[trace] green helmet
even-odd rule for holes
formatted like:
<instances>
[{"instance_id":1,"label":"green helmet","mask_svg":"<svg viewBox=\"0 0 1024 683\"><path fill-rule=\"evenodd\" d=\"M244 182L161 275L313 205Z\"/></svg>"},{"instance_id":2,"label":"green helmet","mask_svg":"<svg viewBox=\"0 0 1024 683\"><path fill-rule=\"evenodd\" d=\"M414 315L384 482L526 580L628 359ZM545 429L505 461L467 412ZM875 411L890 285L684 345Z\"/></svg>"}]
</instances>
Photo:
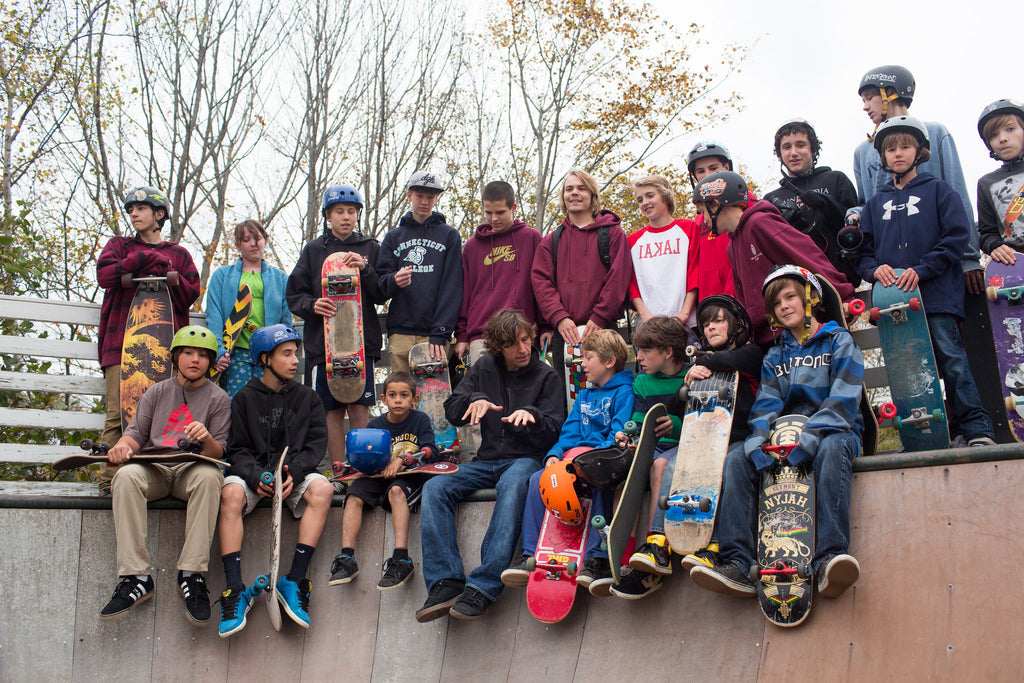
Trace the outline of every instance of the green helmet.
<instances>
[{"instance_id":1,"label":"green helmet","mask_svg":"<svg viewBox=\"0 0 1024 683\"><path fill-rule=\"evenodd\" d=\"M171 347L171 352L180 347L190 347L209 350L215 357L218 349L217 341L212 331L205 327L198 325L189 325L182 328L176 332L172 340Z\"/></svg>"}]
</instances>

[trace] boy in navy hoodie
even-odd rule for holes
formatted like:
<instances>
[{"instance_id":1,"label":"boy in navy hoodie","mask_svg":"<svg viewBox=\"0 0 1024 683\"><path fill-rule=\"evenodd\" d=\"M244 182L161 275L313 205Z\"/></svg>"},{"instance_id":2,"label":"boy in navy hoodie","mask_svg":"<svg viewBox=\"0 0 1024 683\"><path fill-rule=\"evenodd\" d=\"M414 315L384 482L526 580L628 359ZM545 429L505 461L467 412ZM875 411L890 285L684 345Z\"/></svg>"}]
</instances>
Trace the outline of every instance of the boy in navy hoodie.
<instances>
[{"instance_id":1,"label":"boy in navy hoodie","mask_svg":"<svg viewBox=\"0 0 1024 683\"><path fill-rule=\"evenodd\" d=\"M919 286L937 363L964 437L970 446L993 445L993 424L982 403L969 367L958 324L964 315L964 296L961 257L967 246L969 223L958 196L947 183L917 169L918 165L929 158L929 139L926 127L912 116L891 117L880 125L873 141L884 168L892 173L892 180L869 200L861 217L861 226L864 236L859 271L866 282L878 281L885 287L896 286L905 292ZM905 268L897 278L894 268Z\"/></svg>"},{"instance_id":2,"label":"boy in navy hoodie","mask_svg":"<svg viewBox=\"0 0 1024 683\"><path fill-rule=\"evenodd\" d=\"M407 356L414 345L429 341L432 359L447 360L447 345L455 328L462 299L463 275L461 259L461 237L456 229L447 224L445 215L432 210L444 188L436 175L428 171L417 171L408 182L406 197L412 208L383 239L377 269L380 289L385 299L391 299L388 312L388 345L390 369L394 372L411 372Z\"/></svg>"}]
</instances>

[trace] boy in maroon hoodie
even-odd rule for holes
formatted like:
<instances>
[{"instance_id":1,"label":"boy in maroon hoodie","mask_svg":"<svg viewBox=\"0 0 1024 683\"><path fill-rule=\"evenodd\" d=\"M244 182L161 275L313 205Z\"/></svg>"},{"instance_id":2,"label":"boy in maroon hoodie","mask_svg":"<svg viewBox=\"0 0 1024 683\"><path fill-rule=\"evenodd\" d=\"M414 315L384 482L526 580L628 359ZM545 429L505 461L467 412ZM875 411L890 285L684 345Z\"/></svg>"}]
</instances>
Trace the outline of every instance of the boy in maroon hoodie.
<instances>
[{"instance_id":1,"label":"boy in maroon hoodie","mask_svg":"<svg viewBox=\"0 0 1024 683\"><path fill-rule=\"evenodd\" d=\"M564 364L560 362L565 344L576 345L582 340L576 326L585 325L583 337L596 330L613 327L621 314L632 274L632 263L626 236L615 213L601 207L599 190L595 179L583 169L571 169L562 184L561 207L565 215L561 225L542 239L535 257L531 276L535 295L543 322L555 328L551 344L553 366L564 383ZM541 344L546 339L542 333Z\"/></svg>"},{"instance_id":2,"label":"boy in maroon hoodie","mask_svg":"<svg viewBox=\"0 0 1024 683\"><path fill-rule=\"evenodd\" d=\"M539 325L542 334L546 331L550 337L550 328L540 320L531 280L531 269L541 236L539 232L515 217L516 203L514 190L508 182L494 181L484 186L482 194L483 211L487 221L477 226L475 233L466 243L462 251L463 285L462 303L455 331L457 357L461 358L468 352L470 366L484 353L483 331L487 322L494 313L502 309L519 309L531 323Z\"/></svg>"},{"instance_id":3,"label":"boy in maroon hoodie","mask_svg":"<svg viewBox=\"0 0 1024 683\"><path fill-rule=\"evenodd\" d=\"M705 177L694 189L694 202L702 202L705 222L715 234L729 233L731 239L727 251L737 298L741 301L751 317L754 342L765 348L774 343L774 335L768 321L761 290L765 278L776 265L795 264L823 276L834 285L843 301L852 300L854 289L810 237L790 225L775 206L766 200L750 201L747 182L738 174L730 171L722 171Z\"/></svg>"}]
</instances>

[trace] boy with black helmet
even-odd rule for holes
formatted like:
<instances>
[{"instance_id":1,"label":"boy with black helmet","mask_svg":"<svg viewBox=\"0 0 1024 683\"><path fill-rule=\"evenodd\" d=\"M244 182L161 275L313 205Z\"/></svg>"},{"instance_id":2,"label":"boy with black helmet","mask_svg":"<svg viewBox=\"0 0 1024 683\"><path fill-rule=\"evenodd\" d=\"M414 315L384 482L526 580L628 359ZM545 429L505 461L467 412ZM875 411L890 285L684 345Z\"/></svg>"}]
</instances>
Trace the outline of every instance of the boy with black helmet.
<instances>
[{"instance_id":1,"label":"boy with black helmet","mask_svg":"<svg viewBox=\"0 0 1024 683\"><path fill-rule=\"evenodd\" d=\"M218 529L226 587L221 597L220 637L227 637L244 628L248 611L255 597L243 581L241 571L241 548L244 530L242 517L254 508L261 498L273 498L273 486L260 481L264 472L272 472L283 449L288 449L282 470L283 500L300 521L297 542L290 571L276 579L281 605L290 618L304 628L310 627L309 606L310 581L305 577L331 505L334 487L316 469L326 450L327 432L323 406L315 391L293 380L299 361L300 337L290 325L276 324L261 328L251 335L249 349L253 365L262 371L262 377L252 379L236 394L231 405L231 426L225 458L230 464L221 490Z\"/></svg>"},{"instance_id":2,"label":"boy with black helmet","mask_svg":"<svg viewBox=\"0 0 1024 683\"><path fill-rule=\"evenodd\" d=\"M978 119L978 131L992 157L1002 162L1001 167L979 179L977 188L978 222L982 249L994 259L1008 265L1016 263L1015 251L1024 251L1024 150L1024 104L1015 100L1001 99L987 105Z\"/></svg>"},{"instance_id":3,"label":"boy with black helmet","mask_svg":"<svg viewBox=\"0 0 1024 683\"><path fill-rule=\"evenodd\" d=\"M147 523L147 502L170 496L186 501L185 539L177 563L177 584L185 600L186 616L193 625L204 626L210 619L208 592L203 574L208 568L209 552L216 523L222 475L218 466L204 462L191 462L170 466L154 463L133 463L132 456L137 453L167 454L180 452L179 438L202 442L202 455L220 459L224 451L230 417L230 402L225 392L207 379L207 373L216 356L217 342L212 332L204 327L193 325L179 329L171 343L171 358L175 375L148 388L140 400L135 416L122 437L109 450L108 459L116 468L111 484L119 582L110 601L100 612L100 619L106 621L119 620L138 604L151 598L156 586L150 572L150 556L146 547Z\"/></svg>"},{"instance_id":4,"label":"boy with black helmet","mask_svg":"<svg viewBox=\"0 0 1024 683\"><path fill-rule=\"evenodd\" d=\"M137 277L166 275L168 271L177 271L179 278L178 286L169 287L175 331L188 324L190 307L200 295L200 277L189 252L177 244L161 240L160 231L169 217L170 205L165 195L153 187L137 187L126 192L123 208L135 230L134 237L116 235L108 241L97 260L96 271L98 284L105 289L101 307L101 321L98 332L99 358L105 380L106 421L100 440L111 446L121 437L120 365L123 341L129 313L136 286L122 287L121 276L130 273ZM114 472L102 466L100 476L100 488L105 491Z\"/></svg>"},{"instance_id":5,"label":"boy with black helmet","mask_svg":"<svg viewBox=\"0 0 1024 683\"><path fill-rule=\"evenodd\" d=\"M883 168L892 173L892 180L867 203L861 217L861 227L864 234L859 270L865 281L877 281L887 287L895 285L906 292L919 285L938 367L964 437L971 446L994 444L992 421L984 408L968 363L958 323L964 317L964 298L960 259L970 230L968 220L954 191L948 184L919 169L929 157L929 136L925 125L912 116L890 117L879 126L873 142ZM905 268L897 278L894 268Z\"/></svg>"},{"instance_id":6,"label":"boy with black helmet","mask_svg":"<svg viewBox=\"0 0 1024 683\"><path fill-rule=\"evenodd\" d=\"M339 463L345 461L346 413L349 428L364 428L369 420L369 407L375 403L373 362L381 357L382 336L376 305L386 301L379 287L375 267L380 251L378 241L359 232L359 224L364 206L361 194L352 185L332 185L323 193L321 211L325 224L323 234L309 242L304 248L287 281L286 298L291 312L304 320L303 345L306 357L306 379L323 401L328 429L328 452L332 462ZM338 402L331 393L327 384L324 318L334 315L336 308L332 300L323 295L322 268L327 256L342 252L345 265L359 270L366 382L362 397L353 404Z\"/></svg>"},{"instance_id":7,"label":"boy with black helmet","mask_svg":"<svg viewBox=\"0 0 1024 683\"><path fill-rule=\"evenodd\" d=\"M705 217L698 206L695 222L698 246L697 282L698 288L698 299L717 294L734 294L732 275L732 268L727 256L727 250L730 238L727 233L715 234L705 222ZM734 167L732 157L727 147L712 140L701 140L687 154L687 166L692 189L706 176L721 171L733 171ZM751 193L750 200L755 202L756 198ZM695 193L692 200L697 203Z\"/></svg>"}]
</instances>

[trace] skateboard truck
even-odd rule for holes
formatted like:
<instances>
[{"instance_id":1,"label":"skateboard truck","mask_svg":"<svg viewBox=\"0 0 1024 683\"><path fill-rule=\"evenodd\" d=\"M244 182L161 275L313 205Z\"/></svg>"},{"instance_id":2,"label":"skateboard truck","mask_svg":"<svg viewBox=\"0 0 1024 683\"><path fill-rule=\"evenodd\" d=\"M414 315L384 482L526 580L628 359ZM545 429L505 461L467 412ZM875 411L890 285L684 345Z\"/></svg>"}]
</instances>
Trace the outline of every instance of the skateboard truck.
<instances>
[{"instance_id":1,"label":"skateboard truck","mask_svg":"<svg viewBox=\"0 0 1024 683\"><path fill-rule=\"evenodd\" d=\"M170 270L163 276L158 276L134 277L132 273L126 273L122 275L121 280L122 287L129 288L136 285L140 288L146 289L150 291L157 291L159 287L159 282L165 282L169 286L177 286L179 282L179 275L176 271Z\"/></svg>"},{"instance_id":2,"label":"skateboard truck","mask_svg":"<svg viewBox=\"0 0 1024 683\"><path fill-rule=\"evenodd\" d=\"M898 428L904 425L909 425L914 426L919 429L924 429L929 428L932 421L941 422L944 420L943 411L938 409L928 412L926 408L920 407L910 409L910 417L903 418L899 417L895 417L895 423Z\"/></svg>"},{"instance_id":3,"label":"skateboard truck","mask_svg":"<svg viewBox=\"0 0 1024 683\"><path fill-rule=\"evenodd\" d=\"M423 363L417 363L412 366L413 374L419 376L439 374L444 368L446 364L444 364L440 361L431 361Z\"/></svg>"},{"instance_id":4,"label":"skateboard truck","mask_svg":"<svg viewBox=\"0 0 1024 683\"><path fill-rule=\"evenodd\" d=\"M363 371L364 365L358 356L353 355L341 358L333 357L327 365L328 379L335 377L350 377L357 376Z\"/></svg>"},{"instance_id":5,"label":"skateboard truck","mask_svg":"<svg viewBox=\"0 0 1024 683\"><path fill-rule=\"evenodd\" d=\"M670 496L660 496L658 500L659 509L666 510L670 507L676 507L681 509L684 514L696 514L698 511L706 513L710 511L712 506L712 500L705 496L699 496L683 495L677 500L670 500Z\"/></svg>"},{"instance_id":6,"label":"skateboard truck","mask_svg":"<svg viewBox=\"0 0 1024 683\"><path fill-rule=\"evenodd\" d=\"M600 544L600 549L607 552L608 542L607 520L602 515L595 515L591 521L591 526L598 532L601 539Z\"/></svg>"},{"instance_id":7,"label":"skateboard truck","mask_svg":"<svg viewBox=\"0 0 1024 683\"><path fill-rule=\"evenodd\" d=\"M192 440L186 437L180 437L177 441L177 446L183 453L201 454L203 447L203 442Z\"/></svg>"},{"instance_id":8,"label":"skateboard truck","mask_svg":"<svg viewBox=\"0 0 1024 683\"><path fill-rule=\"evenodd\" d=\"M913 311L917 311L921 309L921 304L920 299L916 297L912 297L907 303L899 303L884 309L873 307L869 313L869 317L872 322L877 322L883 314L890 315L894 324L899 324L906 323L908 319L907 309Z\"/></svg>"},{"instance_id":9,"label":"skateboard truck","mask_svg":"<svg viewBox=\"0 0 1024 683\"><path fill-rule=\"evenodd\" d=\"M717 399L717 402L725 402L729 400L730 396L729 387L723 386L714 391L708 391L692 390L689 386L684 384L678 391L678 396L681 402L685 404L691 399L695 399L699 404L698 411L706 410L713 400Z\"/></svg>"},{"instance_id":10,"label":"skateboard truck","mask_svg":"<svg viewBox=\"0 0 1024 683\"><path fill-rule=\"evenodd\" d=\"M82 450L87 451L91 451L92 454L97 455L107 455L111 447L108 444L100 442L96 442L90 439L83 439L79 445Z\"/></svg>"},{"instance_id":11,"label":"skateboard truck","mask_svg":"<svg viewBox=\"0 0 1024 683\"><path fill-rule=\"evenodd\" d=\"M555 561L541 562L537 562L535 557L530 557L526 564L526 569L531 573L538 568L546 571L545 580L562 580L563 571L567 578L574 578L578 569L576 561L571 561L564 563Z\"/></svg>"},{"instance_id":12,"label":"skateboard truck","mask_svg":"<svg viewBox=\"0 0 1024 683\"><path fill-rule=\"evenodd\" d=\"M321 281L325 297L340 297L358 294L359 276L351 274L344 274L342 275L331 275Z\"/></svg>"},{"instance_id":13,"label":"skateboard truck","mask_svg":"<svg viewBox=\"0 0 1024 683\"><path fill-rule=\"evenodd\" d=\"M795 576L801 579L809 579L811 576L810 565L806 562L802 562L795 564L781 560L779 560L763 568L756 564L751 567L749 573L750 578L755 584L764 577L769 576L775 578L780 576L793 578L791 577Z\"/></svg>"},{"instance_id":14,"label":"skateboard truck","mask_svg":"<svg viewBox=\"0 0 1024 683\"><path fill-rule=\"evenodd\" d=\"M1015 306L1024 303L1024 286L1008 287L1008 288L993 286L986 287L986 296L991 301L996 301L1001 294L1007 301L1010 306Z\"/></svg>"}]
</instances>

